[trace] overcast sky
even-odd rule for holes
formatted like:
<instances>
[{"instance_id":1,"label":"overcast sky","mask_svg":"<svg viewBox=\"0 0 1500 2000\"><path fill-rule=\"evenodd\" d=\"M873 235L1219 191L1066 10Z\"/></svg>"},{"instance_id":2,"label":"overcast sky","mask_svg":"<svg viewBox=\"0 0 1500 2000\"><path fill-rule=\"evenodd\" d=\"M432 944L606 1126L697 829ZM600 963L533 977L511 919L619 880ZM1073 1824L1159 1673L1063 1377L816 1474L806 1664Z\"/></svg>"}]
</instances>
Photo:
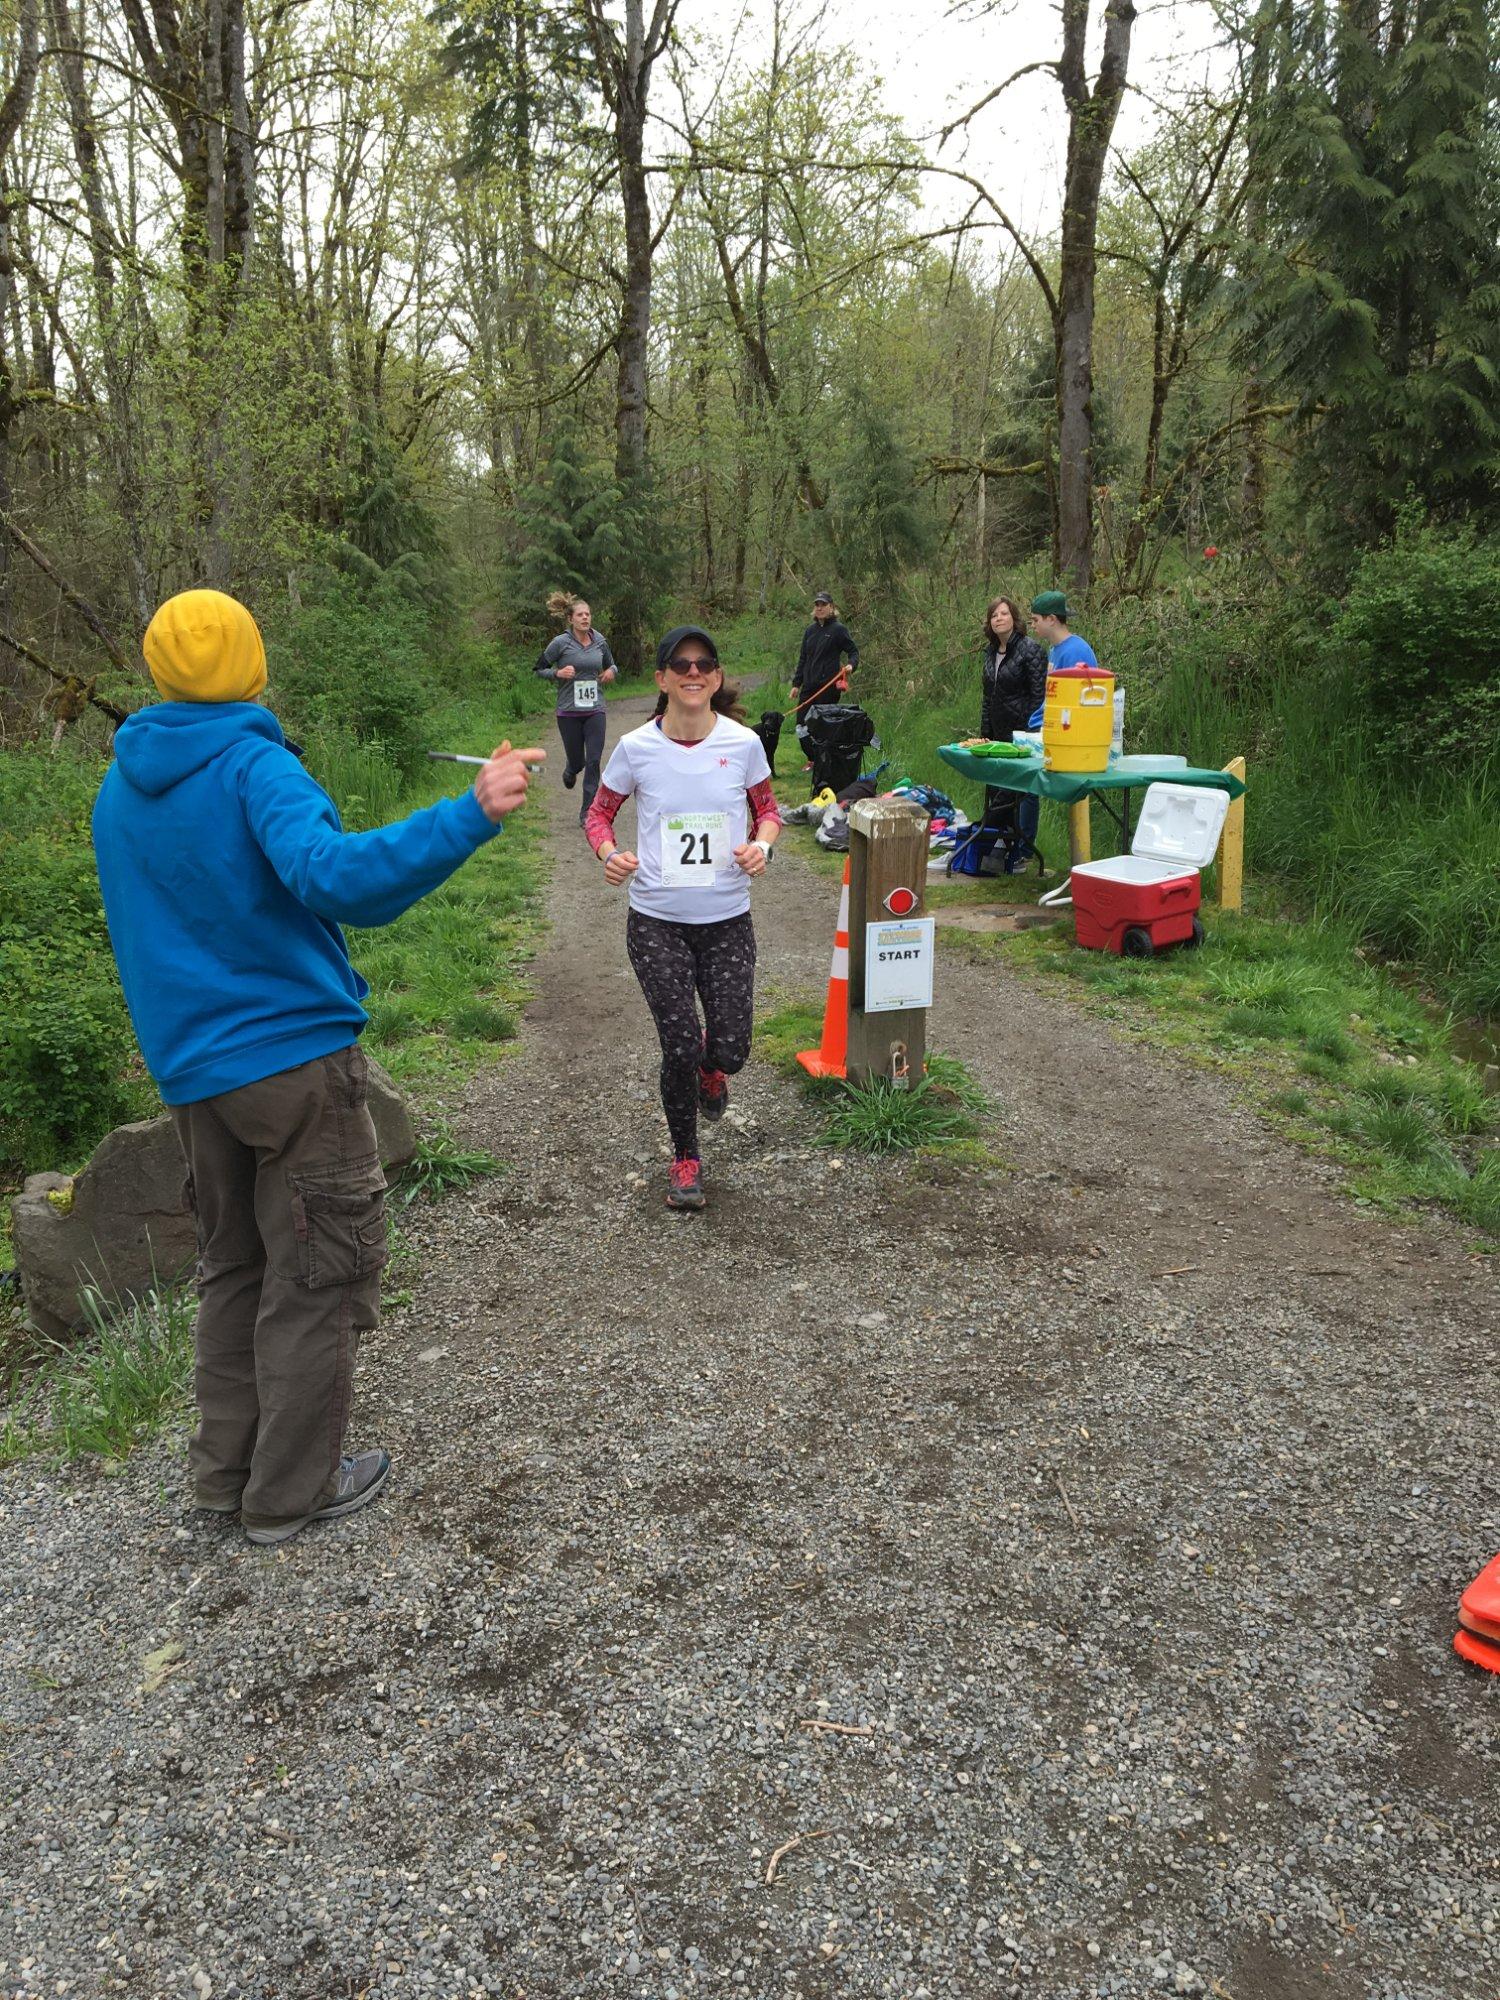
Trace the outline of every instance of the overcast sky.
<instances>
[{"instance_id":1,"label":"overcast sky","mask_svg":"<svg viewBox=\"0 0 1500 2000\"><path fill-rule=\"evenodd\" d=\"M1059 12L1052 0L1012 0L984 16L941 0L828 0L820 42L850 44L883 80L885 101L915 134L937 131L1003 79L1030 63L1056 58L1060 36ZM950 138L938 159L976 174L1007 208L1019 226L1045 234L1057 225L1066 134L1059 89L1053 77L1036 73L1018 81L967 130ZM1201 76L1213 23L1210 9L1198 0L1140 0L1131 53L1131 77L1147 95L1126 94L1114 142L1127 151L1145 137L1159 114L1149 101L1177 70ZM948 215L963 198L934 178L928 185L929 210ZM1089 79L1096 69L1103 0L1093 0ZM752 23L770 18L770 0L748 0Z\"/></svg>"}]
</instances>

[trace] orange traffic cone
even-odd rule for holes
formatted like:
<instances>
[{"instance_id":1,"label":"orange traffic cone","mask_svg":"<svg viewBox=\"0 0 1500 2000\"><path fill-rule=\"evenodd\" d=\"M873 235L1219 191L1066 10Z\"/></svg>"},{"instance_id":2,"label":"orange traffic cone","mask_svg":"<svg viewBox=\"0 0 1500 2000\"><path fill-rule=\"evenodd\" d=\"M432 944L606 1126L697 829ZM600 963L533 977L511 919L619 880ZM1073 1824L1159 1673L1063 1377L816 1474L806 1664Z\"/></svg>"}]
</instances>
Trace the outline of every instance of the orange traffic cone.
<instances>
[{"instance_id":1,"label":"orange traffic cone","mask_svg":"<svg viewBox=\"0 0 1500 2000\"><path fill-rule=\"evenodd\" d=\"M1461 1598L1459 1610L1460 1626L1454 1641L1455 1651L1468 1662L1500 1674L1500 1555L1478 1574Z\"/></svg>"},{"instance_id":2,"label":"orange traffic cone","mask_svg":"<svg viewBox=\"0 0 1500 2000\"><path fill-rule=\"evenodd\" d=\"M797 1060L810 1076L845 1079L848 1035L849 914L850 861L846 856L820 1049L798 1053Z\"/></svg>"}]
</instances>

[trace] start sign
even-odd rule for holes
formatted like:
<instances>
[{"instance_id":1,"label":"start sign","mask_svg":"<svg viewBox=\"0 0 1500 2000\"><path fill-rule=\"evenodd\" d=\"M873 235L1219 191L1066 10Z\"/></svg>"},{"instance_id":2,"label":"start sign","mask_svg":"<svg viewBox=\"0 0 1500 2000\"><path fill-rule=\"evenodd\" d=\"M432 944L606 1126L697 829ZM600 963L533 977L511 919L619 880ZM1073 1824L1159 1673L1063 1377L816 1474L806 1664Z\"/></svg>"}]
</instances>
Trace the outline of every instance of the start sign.
<instances>
[{"instance_id":1,"label":"start sign","mask_svg":"<svg viewBox=\"0 0 1500 2000\"><path fill-rule=\"evenodd\" d=\"M926 917L904 921L872 922L866 925L864 1012L869 1013L931 1008L933 996L934 918Z\"/></svg>"}]
</instances>

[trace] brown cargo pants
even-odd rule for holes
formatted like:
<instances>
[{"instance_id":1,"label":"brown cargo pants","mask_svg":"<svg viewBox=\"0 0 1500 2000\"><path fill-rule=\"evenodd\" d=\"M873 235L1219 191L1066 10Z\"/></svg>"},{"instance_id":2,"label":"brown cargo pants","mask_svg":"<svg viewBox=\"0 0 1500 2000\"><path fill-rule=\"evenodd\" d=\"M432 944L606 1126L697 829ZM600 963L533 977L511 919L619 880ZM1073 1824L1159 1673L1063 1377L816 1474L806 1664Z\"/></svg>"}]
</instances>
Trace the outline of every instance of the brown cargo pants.
<instances>
[{"instance_id":1,"label":"brown cargo pants","mask_svg":"<svg viewBox=\"0 0 1500 2000\"><path fill-rule=\"evenodd\" d=\"M334 1493L349 1410L358 1337L377 1325L381 1268L387 1259L383 1177L367 1094L367 1060L357 1045L171 1112L187 1162L199 1240L199 1307L195 1331L195 1393L200 1417L189 1455L199 1503L223 1508L238 1500L246 1526L267 1526L306 1515Z\"/></svg>"}]
</instances>

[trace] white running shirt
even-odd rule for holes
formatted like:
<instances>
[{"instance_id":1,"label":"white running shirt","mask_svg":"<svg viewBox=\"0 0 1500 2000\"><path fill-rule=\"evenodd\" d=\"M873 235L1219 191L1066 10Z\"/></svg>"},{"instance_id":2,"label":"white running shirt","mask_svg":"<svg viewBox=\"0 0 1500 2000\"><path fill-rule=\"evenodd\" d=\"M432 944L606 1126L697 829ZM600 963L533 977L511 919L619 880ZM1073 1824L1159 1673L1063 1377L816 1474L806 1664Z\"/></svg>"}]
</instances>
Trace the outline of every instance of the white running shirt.
<instances>
[{"instance_id":1,"label":"white running shirt","mask_svg":"<svg viewBox=\"0 0 1500 2000\"><path fill-rule=\"evenodd\" d=\"M741 915L750 908L749 880L732 857L732 848L744 844L752 832L746 791L770 778L770 768L760 739L744 725L720 715L708 736L696 744L676 744L652 721L620 738L601 777L604 787L636 799L637 830L634 848L640 867L630 879L629 906L645 915L673 922L706 924Z\"/></svg>"}]
</instances>

